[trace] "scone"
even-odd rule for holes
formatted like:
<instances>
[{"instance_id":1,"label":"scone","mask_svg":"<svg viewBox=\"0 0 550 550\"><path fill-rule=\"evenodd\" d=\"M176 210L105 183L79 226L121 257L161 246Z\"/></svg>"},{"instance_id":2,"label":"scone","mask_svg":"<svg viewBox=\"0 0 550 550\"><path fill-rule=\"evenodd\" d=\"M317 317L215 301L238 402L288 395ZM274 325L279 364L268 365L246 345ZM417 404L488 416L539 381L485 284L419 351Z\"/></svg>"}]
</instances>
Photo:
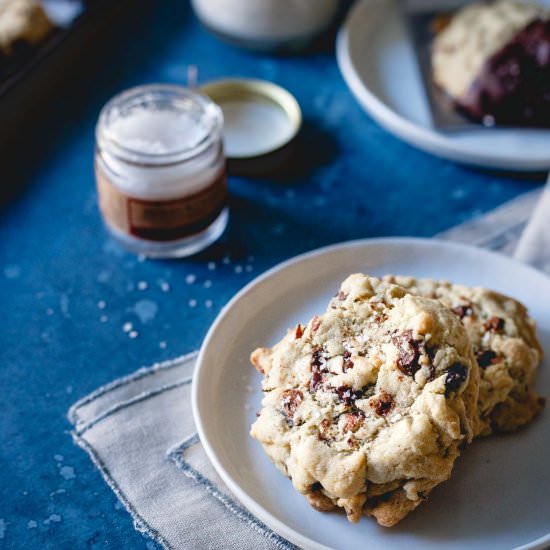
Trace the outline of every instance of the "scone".
<instances>
[{"instance_id":1,"label":"scone","mask_svg":"<svg viewBox=\"0 0 550 550\"><path fill-rule=\"evenodd\" d=\"M458 108L471 117L489 125L496 124L550 126L550 11L539 4L514 0L501 0L490 4L476 3L468 5L456 13L447 25L435 37L432 53L433 80L453 99Z\"/></svg>"},{"instance_id":2,"label":"scone","mask_svg":"<svg viewBox=\"0 0 550 550\"><path fill-rule=\"evenodd\" d=\"M494 432L512 431L530 422L544 407L545 400L536 393L533 387L537 370L543 356L543 351L536 335L535 324L522 304L511 298L485 288L471 288L446 282L400 276L386 276L384 280L401 285L414 294L437 299L452 310L461 320L469 335L480 369L479 403L479 420L475 435L488 435Z\"/></svg>"},{"instance_id":3,"label":"scone","mask_svg":"<svg viewBox=\"0 0 550 550\"><path fill-rule=\"evenodd\" d=\"M461 447L472 439L477 412L479 373L468 336L458 317L438 301L413 295L401 287L358 273L347 278L324 314L315 317L305 326L299 325L272 348L259 348L252 353L251 361L264 376L262 409L250 433L261 443L270 458L315 508L325 511L337 507L345 509L349 520L357 522L362 515L373 515L380 525L393 526L427 498L431 489L449 477Z\"/></svg>"},{"instance_id":4,"label":"scone","mask_svg":"<svg viewBox=\"0 0 550 550\"><path fill-rule=\"evenodd\" d=\"M41 4L35 0L0 0L0 55L9 56L11 55L16 44L23 43L30 45L34 45L40 42L53 30L54 26Z\"/></svg>"}]
</instances>

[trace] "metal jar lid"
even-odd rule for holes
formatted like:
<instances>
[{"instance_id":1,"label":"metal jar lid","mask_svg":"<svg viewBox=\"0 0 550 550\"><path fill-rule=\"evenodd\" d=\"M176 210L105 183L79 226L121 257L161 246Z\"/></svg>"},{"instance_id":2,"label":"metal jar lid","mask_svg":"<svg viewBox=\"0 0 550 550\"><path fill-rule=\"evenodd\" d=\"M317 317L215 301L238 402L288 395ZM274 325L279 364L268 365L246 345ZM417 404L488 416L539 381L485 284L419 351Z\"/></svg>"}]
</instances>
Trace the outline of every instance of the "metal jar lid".
<instances>
[{"instance_id":1,"label":"metal jar lid","mask_svg":"<svg viewBox=\"0 0 550 550\"><path fill-rule=\"evenodd\" d=\"M201 91L212 99L222 110L224 118L224 140L225 152L231 172L250 174L266 173L287 159L293 142L298 134L302 124L302 116L300 106L294 97L284 88L267 81L248 79L226 79L211 82L201 87Z\"/></svg>"}]
</instances>

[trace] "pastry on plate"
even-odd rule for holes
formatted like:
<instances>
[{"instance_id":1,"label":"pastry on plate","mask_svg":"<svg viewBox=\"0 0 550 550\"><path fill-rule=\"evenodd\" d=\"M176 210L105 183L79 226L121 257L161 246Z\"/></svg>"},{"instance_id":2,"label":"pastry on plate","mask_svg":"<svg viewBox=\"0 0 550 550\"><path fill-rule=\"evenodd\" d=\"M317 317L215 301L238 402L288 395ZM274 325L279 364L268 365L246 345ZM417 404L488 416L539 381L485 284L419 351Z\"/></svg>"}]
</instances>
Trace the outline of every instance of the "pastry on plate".
<instances>
[{"instance_id":1,"label":"pastry on plate","mask_svg":"<svg viewBox=\"0 0 550 550\"><path fill-rule=\"evenodd\" d=\"M469 335L480 370L479 401L478 400L479 420L476 431L478 435L489 435L494 432L512 431L530 422L544 407L545 400L537 394L533 387L537 370L543 356L543 351L537 338L535 324L522 304L511 298L484 288L474 288L428 279L416 279L404 276L386 276L384 280L397 284L416 294L437 299L452 310L461 320Z\"/></svg>"},{"instance_id":2,"label":"pastry on plate","mask_svg":"<svg viewBox=\"0 0 550 550\"><path fill-rule=\"evenodd\" d=\"M40 42L53 30L54 26L40 2L33 0L0 0L0 54L9 57L17 46L18 44L35 45Z\"/></svg>"},{"instance_id":3,"label":"pastry on plate","mask_svg":"<svg viewBox=\"0 0 550 550\"><path fill-rule=\"evenodd\" d=\"M448 478L462 447L472 440L476 426L479 373L468 336L459 318L439 301L414 295L401 287L375 278L357 274L347 278L324 314L314 317L306 326L298 325L272 348L259 348L252 353L251 362L264 375L262 408L250 434L258 440L277 467L290 478L295 489L305 496L317 510L344 509L350 521L357 521L363 515L374 516L380 525L393 526L426 499L432 488Z\"/></svg>"},{"instance_id":4,"label":"pastry on plate","mask_svg":"<svg viewBox=\"0 0 550 550\"><path fill-rule=\"evenodd\" d=\"M432 51L433 80L450 96L458 108L472 118L488 125L498 124L526 126L550 126L550 10L536 3L513 0L502 0L492 3L478 3L470 4L458 11L435 36Z\"/></svg>"}]
</instances>

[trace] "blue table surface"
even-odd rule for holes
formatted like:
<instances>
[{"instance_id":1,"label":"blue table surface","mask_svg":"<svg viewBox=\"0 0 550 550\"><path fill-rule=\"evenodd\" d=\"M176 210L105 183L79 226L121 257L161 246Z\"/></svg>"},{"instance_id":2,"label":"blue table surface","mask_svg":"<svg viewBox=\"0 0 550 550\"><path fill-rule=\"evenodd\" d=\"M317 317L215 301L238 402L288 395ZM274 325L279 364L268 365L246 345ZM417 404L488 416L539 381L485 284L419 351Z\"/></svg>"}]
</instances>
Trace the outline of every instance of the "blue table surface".
<instances>
[{"instance_id":1,"label":"blue table surface","mask_svg":"<svg viewBox=\"0 0 550 550\"><path fill-rule=\"evenodd\" d=\"M139 34L112 53L110 61L101 65L83 93L60 90L50 112L51 138L43 142L41 154L28 158L14 177L20 187L2 207L0 221L0 299L4 317L0 334L0 439L0 548L90 548L155 547L133 529L130 519L83 451L72 443L66 413L69 405L98 386L154 362L196 350L218 311L241 287L268 268L289 257L323 245L351 239L389 235L429 236L488 210L539 184L516 177L471 170L417 151L383 131L359 108L342 80L331 48L310 55L281 57L245 52L216 40L197 22L186 3L173 0L158 1ZM98 212L92 162L95 121L101 105L113 94L129 86L155 81L185 82L187 64L198 64L201 81L230 76L256 77L274 81L289 89L301 104L306 121L300 155L289 170L297 170L295 181L265 181L231 177L231 221L222 240L199 256L179 261L142 261L121 249L106 236ZM131 340L122 327L131 322L139 336Z\"/></svg>"}]
</instances>

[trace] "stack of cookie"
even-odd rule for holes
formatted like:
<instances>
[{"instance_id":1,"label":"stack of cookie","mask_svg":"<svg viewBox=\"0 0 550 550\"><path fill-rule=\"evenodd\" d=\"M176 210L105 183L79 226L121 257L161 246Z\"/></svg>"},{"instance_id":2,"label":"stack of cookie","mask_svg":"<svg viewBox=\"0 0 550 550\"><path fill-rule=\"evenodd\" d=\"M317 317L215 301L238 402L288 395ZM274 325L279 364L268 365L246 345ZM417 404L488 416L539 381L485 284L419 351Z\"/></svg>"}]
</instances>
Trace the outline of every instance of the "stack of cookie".
<instances>
[{"instance_id":1,"label":"stack of cookie","mask_svg":"<svg viewBox=\"0 0 550 550\"><path fill-rule=\"evenodd\" d=\"M269 457L316 510L327 511L342 508L351 522L358 521L363 515L372 516L383 526L393 526L426 499L433 488L450 476L455 460L474 437L516 429L532 420L545 404L533 389L535 375L543 353L526 309L517 301L486 289L465 287L443 282L391 276L380 279L358 274L347 277L324 314L314 317L307 325L294 327L274 348L259 348L252 353L251 362L264 376L262 409L250 432L263 446Z\"/></svg>"}]
</instances>

